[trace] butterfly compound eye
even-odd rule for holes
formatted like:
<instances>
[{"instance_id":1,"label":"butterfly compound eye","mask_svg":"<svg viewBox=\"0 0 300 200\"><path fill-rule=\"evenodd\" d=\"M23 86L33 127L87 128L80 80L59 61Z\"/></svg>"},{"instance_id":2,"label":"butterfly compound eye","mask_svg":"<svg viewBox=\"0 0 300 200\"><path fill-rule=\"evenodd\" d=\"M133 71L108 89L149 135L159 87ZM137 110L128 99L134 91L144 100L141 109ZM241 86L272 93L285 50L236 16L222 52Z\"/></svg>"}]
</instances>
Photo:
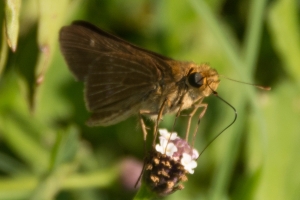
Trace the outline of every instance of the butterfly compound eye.
<instances>
[{"instance_id":1,"label":"butterfly compound eye","mask_svg":"<svg viewBox=\"0 0 300 200\"><path fill-rule=\"evenodd\" d=\"M191 86L199 88L200 87L203 85L203 78L201 74L197 72L193 73L188 76L188 82Z\"/></svg>"}]
</instances>

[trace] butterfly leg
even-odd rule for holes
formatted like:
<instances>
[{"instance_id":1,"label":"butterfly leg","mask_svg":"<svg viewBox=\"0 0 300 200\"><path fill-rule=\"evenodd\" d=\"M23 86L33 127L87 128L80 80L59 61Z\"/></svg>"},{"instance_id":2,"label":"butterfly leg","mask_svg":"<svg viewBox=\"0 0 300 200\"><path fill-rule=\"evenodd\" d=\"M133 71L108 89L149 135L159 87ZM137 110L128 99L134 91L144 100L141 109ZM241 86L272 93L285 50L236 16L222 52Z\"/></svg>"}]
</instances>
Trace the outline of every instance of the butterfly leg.
<instances>
[{"instance_id":1,"label":"butterfly leg","mask_svg":"<svg viewBox=\"0 0 300 200\"><path fill-rule=\"evenodd\" d=\"M201 104L203 103L199 104L198 108L203 107L203 109L200 114L199 114L196 128L194 132L192 141L191 146L192 148L194 145L194 143L196 135L197 134L200 123L201 118L203 117L207 109L208 104Z\"/></svg>"},{"instance_id":2,"label":"butterfly leg","mask_svg":"<svg viewBox=\"0 0 300 200\"><path fill-rule=\"evenodd\" d=\"M146 142L147 132L147 128L142 117L143 114L149 114L149 112L146 112L140 111L138 117L139 117L139 121L142 129L143 134L144 146L144 152L145 155L146 157L147 153ZM134 187L137 188L138 185L140 181L145 170L146 164L146 160L147 158L145 157L144 159L142 170L136 182Z\"/></svg>"},{"instance_id":3,"label":"butterfly leg","mask_svg":"<svg viewBox=\"0 0 300 200\"><path fill-rule=\"evenodd\" d=\"M146 128L147 130L147 128L142 117L143 113L144 115L145 113L146 112L140 111L138 116L139 118L140 125L142 129L143 134L143 138L144 142L146 142L147 132Z\"/></svg>"},{"instance_id":4,"label":"butterfly leg","mask_svg":"<svg viewBox=\"0 0 300 200\"><path fill-rule=\"evenodd\" d=\"M167 99L165 99L159 109L158 113L148 112L150 111L144 110L140 110L139 114L139 118L140 124L141 125L144 137L145 142L146 140L147 132L145 124L142 118L142 115L157 115L157 118L156 118L153 130L154 139L153 140L153 146L154 146L156 141L158 129L158 125L159 123L162 119L164 109L167 104L168 104L169 100Z\"/></svg>"},{"instance_id":5,"label":"butterfly leg","mask_svg":"<svg viewBox=\"0 0 300 200\"><path fill-rule=\"evenodd\" d=\"M189 113L188 118L188 120L186 132L186 141L188 141L189 134L191 125L191 122L193 117L199 108L203 108L203 109L199 115L198 120L198 124L196 129L198 129L198 128L200 121L200 120L204 115L207 109L208 104L202 103L202 98L198 103L193 105L193 110Z\"/></svg>"},{"instance_id":6,"label":"butterfly leg","mask_svg":"<svg viewBox=\"0 0 300 200\"><path fill-rule=\"evenodd\" d=\"M153 133L154 137L153 142L153 148L155 145L157 136L158 128L159 121L162 120L163 112L163 111L165 107L169 101L168 99L165 99L162 104L159 110L156 121L155 121Z\"/></svg>"},{"instance_id":7,"label":"butterfly leg","mask_svg":"<svg viewBox=\"0 0 300 200\"><path fill-rule=\"evenodd\" d=\"M138 116L141 128L142 128L144 144L144 149L145 155L147 154L146 141L147 136L148 132L147 133L147 128L144 121L142 117L142 115L157 115L157 113L152 113L148 111L144 110L140 110ZM142 176L145 170L146 158L144 158L144 162L142 170L135 184L135 188L136 188L141 179Z\"/></svg>"},{"instance_id":8,"label":"butterfly leg","mask_svg":"<svg viewBox=\"0 0 300 200\"><path fill-rule=\"evenodd\" d=\"M142 129L143 135L144 144L146 144L147 134L148 134L147 129L149 129L145 124L142 116L144 115L148 115L153 116L157 115L157 117L155 121L154 128L154 133L155 134L157 131L155 131L156 130L157 130L158 124L161 119L162 121L162 111L158 113L154 113L147 110L140 110L138 115L139 119L139 122ZM154 142L156 138L156 137L157 136L153 135L155 136ZM162 109L161 107L160 111ZM146 146L145 149L146 151Z\"/></svg>"},{"instance_id":9,"label":"butterfly leg","mask_svg":"<svg viewBox=\"0 0 300 200\"><path fill-rule=\"evenodd\" d=\"M159 112L157 113L152 113L148 111L140 110L138 117L139 117L140 124L142 129L144 142L144 145L145 155L147 151L146 148L146 146L147 128L142 117L142 115L155 115L157 114L157 118L154 125L154 133L153 148L154 148L156 140L158 130L158 126L159 122L162 118L163 110L167 102L167 98L163 103L161 107L160 108ZM135 187L136 187L140 180L144 172L145 168L145 163L146 161L144 161L144 164L140 175L135 185ZM146 158L144 159L146 160Z\"/></svg>"},{"instance_id":10,"label":"butterfly leg","mask_svg":"<svg viewBox=\"0 0 300 200\"><path fill-rule=\"evenodd\" d=\"M174 130L177 120L180 115L182 109L183 103L181 103L179 108L176 114L172 129L171 133L172 132L174 132Z\"/></svg>"}]
</instances>

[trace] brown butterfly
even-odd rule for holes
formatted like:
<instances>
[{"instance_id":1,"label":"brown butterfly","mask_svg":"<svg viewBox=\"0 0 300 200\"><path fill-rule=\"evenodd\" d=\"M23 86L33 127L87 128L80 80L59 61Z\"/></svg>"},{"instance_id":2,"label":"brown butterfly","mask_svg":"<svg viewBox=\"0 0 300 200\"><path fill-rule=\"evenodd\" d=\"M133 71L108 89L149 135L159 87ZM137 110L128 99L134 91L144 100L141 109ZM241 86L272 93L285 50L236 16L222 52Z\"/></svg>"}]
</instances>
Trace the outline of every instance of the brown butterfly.
<instances>
[{"instance_id":1,"label":"brown butterfly","mask_svg":"<svg viewBox=\"0 0 300 200\"><path fill-rule=\"evenodd\" d=\"M218 73L207 64L202 64L198 65L192 62L184 62L175 60L141 48L127 42L98 28L91 24L83 21L75 21L70 26L66 26L61 29L59 38L61 50L71 72L75 75L76 79L85 83L85 99L87 108L92 114L87 124L91 126L108 126L124 120L133 115L139 115L144 134L146 134L145 127L141 115L145 115L155 120L155 130L157 129L158 123L164 114L169 113L175 113L179 114L181 110L187 109L192 107L193 109L189 117L187 132L188 134L192 116L199 107L203 107L200 118L204 115L208 104L202 104L202 100L216 90L219 84L219 78Z\"/></svg>"}]
</instances>

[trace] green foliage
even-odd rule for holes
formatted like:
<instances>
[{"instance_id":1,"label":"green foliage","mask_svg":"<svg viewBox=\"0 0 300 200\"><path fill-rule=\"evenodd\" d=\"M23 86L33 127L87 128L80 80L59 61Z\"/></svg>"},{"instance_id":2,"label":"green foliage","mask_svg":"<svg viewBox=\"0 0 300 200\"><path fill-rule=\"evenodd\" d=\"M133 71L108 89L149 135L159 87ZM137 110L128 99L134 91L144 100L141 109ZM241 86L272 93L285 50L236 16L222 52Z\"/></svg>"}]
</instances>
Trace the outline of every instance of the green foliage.
<instances>
[{"instance_id":1,"label":"green foliage","mask_svg":"<svg viewBox=\"0 0 300 200\"><path fill-rule=\"evenodd\" d=\"M0 3L0 199L132 199L135 194L133 185L142 167L144 152L143 137L136 118L131 118L114 126L90 128L84 124L89 115L85 108L83 97L83 84L75 82L64 61L58 47L58 33L60 28L77 19L83 19L112 32L127 40L140 46L180 60L191 60L198 63L207 62L221 74L234 79L271 86L272 91L261 91L257 88L232 82L223 78L218 90L219 95L236 108L239 119L213 143L198 160L198 168L185 184L185 189L170 195L167 199L299 199L300 176L298 172L300 165L299 155L300 127L300 47L299 6L295 0L276 0L272 1L260 0L247 1L217 0L212 1L196 0L182 1L166 0L162 1L130 0L93 1L69 0L35 1L5 0ZM228 106L212 96L204 100L209 104L207 112L201 121L199 133L195 141L195 147L200 150L233 119L233 112ZM171 129L174 117L166 116L160 126ZM181 116L175 129L180 134L185 128L185 119ZM126 182L124 176L129 173L132 177L131 184ZM151 134L148 138L148 144L151 144Z\"/></svg>"}]
</instances>

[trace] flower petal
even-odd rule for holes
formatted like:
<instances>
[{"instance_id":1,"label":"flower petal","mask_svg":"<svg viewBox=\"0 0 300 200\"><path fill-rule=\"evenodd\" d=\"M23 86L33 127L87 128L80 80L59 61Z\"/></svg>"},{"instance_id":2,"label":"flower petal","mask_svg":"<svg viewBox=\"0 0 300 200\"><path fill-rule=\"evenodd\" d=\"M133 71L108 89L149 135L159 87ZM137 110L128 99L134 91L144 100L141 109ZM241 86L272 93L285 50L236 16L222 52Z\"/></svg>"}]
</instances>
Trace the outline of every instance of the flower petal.
<instances>
[{"instance_id":1,"label":"flower petal","mask_svg":"<svg viewBox=\"0 0 300 200\"><path fill-rule=\"evenodd\" d=\"M199 156L199 152L195 149L193 149L192 159L197 159Z\"/></svg>"},{"instance_id":2,"label":"flower petal","mask_svg":"<svg viewBox=\"0 0 300 200\"><path fill-rule=\"evenodd\" d=\"M181 164L184 166L185 170L186 170L191 174L195 173L194 172L194 168L198 167L197 166L197 162L196 161L192 159L192 156L186 153L183 153L182 155Z\"/></svg>"},{"instance_id":3,"label":"flower petal","mask_svg":"<svg viewBox=\"0 0 300 200\"><path fill-rule=\"evenodd\" d=\"M177 151L177 147L172 143L171 142L167 144L166 148L166 152L165 152L167 156L168 156L172 157L175 152Z\"/></svg>"},{"instance_id":4,"label":"flower petal","mask_svg":"<svg viewBox=\"0 0 300 200\"><path fill-rule=\"evenodd\" d=\"M159 134L160 132L161 137L163 137L168 140L171 139L169 140L173 140L177 138L178 138L177 133L175 132L171 132L173 133L168 132L167 129L159 129Z\"/></svg>"}]
</instances>

